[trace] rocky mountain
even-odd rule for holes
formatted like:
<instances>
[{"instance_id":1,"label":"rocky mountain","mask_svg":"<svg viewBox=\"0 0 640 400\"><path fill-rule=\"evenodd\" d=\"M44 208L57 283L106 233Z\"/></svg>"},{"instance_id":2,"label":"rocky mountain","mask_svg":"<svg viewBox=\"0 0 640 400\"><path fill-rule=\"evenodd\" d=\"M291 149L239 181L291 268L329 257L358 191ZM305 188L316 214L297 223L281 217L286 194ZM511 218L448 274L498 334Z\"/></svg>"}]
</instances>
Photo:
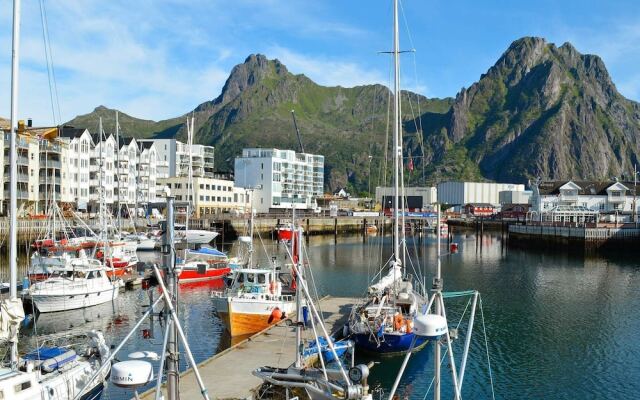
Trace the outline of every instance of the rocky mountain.
<instances>
[{"instance_id":1,"label":"rocky mountain","mask_svg":"<svg viewBox=\"0 0 640 400\"><path fill-rule=\"evenodd\" d=\"M445 179L472 179L522 182L537 176L552 179L600 179L629 174L640 153L640 105L619 95L600 57L581 54L568 43L558 47L540 38L527 38L516 40L478 82L460 91L455 98L429 99L414 93L402 92L402 105L406 161L415 167L404 175L413 183L432 182ZM383 183L390 167L384 161L388 146L390 91L382 85L368 85L349 88L320 86L303 75L294 75L280 62L261 55L252 55L233 69L219 97L195 107L196 135L194 142L216 145L216 162L219 169L232 169L234 157L245 147L273 147L299 149L290 112L295 111L306 152L325 154L327 190L345 186L359 192ZM142 136L184 136L183 117L157 122L140 120L121 114L120 123L125 132ZM98 115L114 115L114 111L99 107L91 113L72 120L70 124L95 128Z\"/></svg>"},{"instance_id":2,"label":"rocky mountain","mask_svg":"<svg viewBox=\"0 0 640 400\"><path fill-rule=\"evenodd\" d=\"M458 174L502 181L523 181L538 176L549 179L600 179L629 175L640 154L640 105L621 96L612 81L603 62L598 56L580 54L569 42L557 47L540 38L527 37L514 42L493 66L474 84L458 93L453 105L437 131L426 132L425 140L431 152L426 160L432 177L444 178Z\"/></svg>"}]
</instances>

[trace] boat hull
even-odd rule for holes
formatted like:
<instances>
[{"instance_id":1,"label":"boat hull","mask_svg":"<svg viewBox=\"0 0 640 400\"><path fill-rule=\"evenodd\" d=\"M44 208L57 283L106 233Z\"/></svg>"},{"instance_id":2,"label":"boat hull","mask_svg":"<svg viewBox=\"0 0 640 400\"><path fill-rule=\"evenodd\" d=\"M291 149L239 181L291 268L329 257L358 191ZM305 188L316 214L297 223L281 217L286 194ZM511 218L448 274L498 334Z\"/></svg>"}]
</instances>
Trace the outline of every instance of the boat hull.
<instances>
[{"instance_id":1,"label":"boat hull","mask_svg":"<svg viewBox=\"0 0 640 400\"><path fill-rule=\"evenodd\" d=\"M386 355L396 355L406 353L409 351L413 338L417 336L413 333L385 333L381 339L379 345L375 340L371 340L371 337L369 333L363 333L359 334L355 334L353 338L357 347L362 350L371 353ZM413 351L420 351L428 342L427 338L418 336Z\"/></svg>"},{"instance_id":2,"label":"boat hull","mask_svg":"<svg viewBox=\"0 0 640 400\"><path fill-rule=\"evenodd\" d=\"M180 284L186 283L206 281L220 279L227 275L231 272L231 268L227 267L222 268L217 268L207 269L203 274L196 270L185 270L181 271L178 279Z\"/></svg>"},{"instance_id":3,"label":"boat hull","mask_svg":"<svg viewBox=\"0 0 640 400\"><path fill-rule=\"evenodd\" d=\"M261 331L278 322L283 319L291 316L295 309L295 301L256 301L252 299L232 299L221 297L223 298L214 298L214 302L218 315L222 320L225 327L232 336L239 336L253 334ZM272 317L272 313L277 306L285 314L279 319Z\"/></svg>"},{"instance_id":4,"label":"boat hull","mask_svg":"<svg viewBox=\"0 0 640 400\"><path fill-rule=\"evenodd\" d=\"M87 293L55 294L44 294L34 293L30 294L30 298L34 306L42 313L62 311L77 309L93 306L115 300L119 294L119 288L115 285L113 288Z\"/></svg>"}]
</instances>

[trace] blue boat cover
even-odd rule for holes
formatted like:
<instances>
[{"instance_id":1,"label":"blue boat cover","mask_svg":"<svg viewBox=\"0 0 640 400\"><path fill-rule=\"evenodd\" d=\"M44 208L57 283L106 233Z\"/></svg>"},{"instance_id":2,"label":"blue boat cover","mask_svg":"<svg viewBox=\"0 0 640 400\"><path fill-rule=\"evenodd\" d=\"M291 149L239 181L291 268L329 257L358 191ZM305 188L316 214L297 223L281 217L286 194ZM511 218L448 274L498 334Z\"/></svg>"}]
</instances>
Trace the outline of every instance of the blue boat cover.
<instances>
[{"instance_id":1,"label":"blue boat cover","mask_svg":"<svg viewBox=\"0 0 640 400\"><path fill-rule=\"evenodd\" d=\"M191 251L189 252L195 254L210 255L224 257L226 257L226 254L216 249L210 248L200 248L202 249Z\"/></svg>"},{"instance_id":2,"label":"blue boat cover","mask_svg":"<svg viewBox=\"0 0 640 400\"><path fill-rule=\"evenodd\" d=\"M77 356L75 352L72 350L56 347L42 347L27 354L22 358L25 360L36 361L41 368L46 372L51 372L56 370L66 364L75 360Z\"/></svg>"}]
</instances>

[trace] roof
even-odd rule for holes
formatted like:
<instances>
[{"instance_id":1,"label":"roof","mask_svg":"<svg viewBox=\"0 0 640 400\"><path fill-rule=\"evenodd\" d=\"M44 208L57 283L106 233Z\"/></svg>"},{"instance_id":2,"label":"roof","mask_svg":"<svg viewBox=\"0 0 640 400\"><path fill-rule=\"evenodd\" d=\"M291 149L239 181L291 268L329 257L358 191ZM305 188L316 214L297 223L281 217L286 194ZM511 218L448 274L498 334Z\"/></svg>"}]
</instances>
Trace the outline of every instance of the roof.
<instances>
[{"instance_id":1,"label":"roof","mask_svg":"<svg viewBox=\"0 0 640 400\"><path fill-rule=\"evenodd\" d=\"M496 207L492 204L488 203L468 203L464 206L466 207L468 206L479 207L494 208Z\"/></svg>"},{"instance_id":2,"label":"roof","mask_svg":"<svg viewBox=\"0 0 640 400\"><path fill-rule=\"evenodd\" d=\"M75 138L81 137L82 135L86 130L87 129L81 128L77 128L70 126L63 126L60 130L60 136L63 137L74 139Z\"/></svg>"},{"instance_id":3,"label":"roof","mask_svg":"<svg viewBox=\"0 0 640 400\"><path fill-rule=\"evenodd\" d=\"M560 194L560 188L566 184L572 182L581 188L578 192L579 195L607 195L606 189L618 182L615 181L581 181L575 180L571 181L565 180L563 181L551 181L541 182L539 185L539 191L541 195L555 195ZM629 194L633 194L633 182L619 182L628 188L629 188Z\"/></svg>"},{"instance_id":4,"label":"roof","mask_svg":"<svg viewBox=\"0 0 640 400\"><path fill-rule=\"evenodd\" d=\"M154 142L150 141L145 141L143 142L139 141L137 142L138 144L140 149L150 149L154 144Z\"/></svg>"}]
</instances>

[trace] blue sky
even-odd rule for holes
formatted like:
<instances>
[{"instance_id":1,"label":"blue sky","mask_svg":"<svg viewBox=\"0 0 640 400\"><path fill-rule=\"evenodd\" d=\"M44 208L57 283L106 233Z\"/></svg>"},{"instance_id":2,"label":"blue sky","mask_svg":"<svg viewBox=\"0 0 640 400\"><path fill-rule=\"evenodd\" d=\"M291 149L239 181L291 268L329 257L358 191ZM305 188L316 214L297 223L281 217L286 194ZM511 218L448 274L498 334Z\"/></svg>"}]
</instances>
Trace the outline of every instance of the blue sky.
<instances>
[{"instance_id":1,"label":"blue sky","mask_svg":"<svg viewBox=\"0 0 640 400\"><path fill-rule=\"evenodd\" d=\"M189 0L128 0L58 0L45 1L62 121L88 112L101 103L138 117L157 120L177 116L218 95L232 67L252 53L262 53L271 58L279 58L293 73L304 73L320 84L350 86L369 83L389 83L390 65L388 57L376 52L389 49L391 44L391 0L280 0ZM630 99L640 99L640 1L478 1L404 0L402 4L401 35L403 49L415 48L417 53L403 55L403 87L434 97L454 96L461 88L471 84L492 65L513 40L523 36L541 36L558 45L570 40L580 52L598 54L603 58L619 90ZM20 117L33 117L39 126L55 122L51 112L38 0L23 0ZM0 0L0 94L0 116L9 117L11 33L11 1Z\"/></svg>"}]
</instances>

